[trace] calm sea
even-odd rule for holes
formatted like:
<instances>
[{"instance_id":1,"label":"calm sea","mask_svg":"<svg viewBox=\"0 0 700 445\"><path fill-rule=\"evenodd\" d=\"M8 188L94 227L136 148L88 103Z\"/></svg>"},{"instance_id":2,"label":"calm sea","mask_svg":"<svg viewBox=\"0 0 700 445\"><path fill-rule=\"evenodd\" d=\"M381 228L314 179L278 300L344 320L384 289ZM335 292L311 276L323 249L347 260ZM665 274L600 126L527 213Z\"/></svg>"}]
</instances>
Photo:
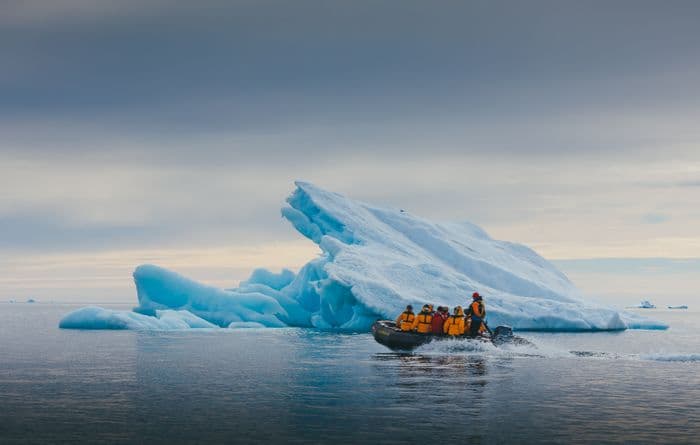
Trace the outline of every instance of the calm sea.
<instances>
[{"instance_id":1,"label":"calm sea","mask_svg":"<svg viewBox=\"0 0 700 445\"><path fill-rule=\"evenodd\" d=\"M523 334L539 346L535 348L500 349L457 342L430 345L412 354L396 354L375 343L369 334L348 335L299 329L278 329L169 332L75 331L57 329L60 317L79 306L0 303L0 443L425 443L634 443L700 443L700 316L699 312L656 310L647 313L672 325L668 331L635 331L589 334Z\"/></svg>"}]
</instances>

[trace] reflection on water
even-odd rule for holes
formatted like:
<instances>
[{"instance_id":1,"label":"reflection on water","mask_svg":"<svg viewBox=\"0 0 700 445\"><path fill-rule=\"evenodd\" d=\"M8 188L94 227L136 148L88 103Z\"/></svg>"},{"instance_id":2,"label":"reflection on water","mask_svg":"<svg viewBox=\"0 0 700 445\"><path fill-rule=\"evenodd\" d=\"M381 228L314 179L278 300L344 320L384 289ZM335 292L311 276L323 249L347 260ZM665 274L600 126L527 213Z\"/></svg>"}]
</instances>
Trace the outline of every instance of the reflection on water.
<instances>
[{"instance_id":1,"label":"reflection on water","mask_svg":"<svg viewBox=\"0 0 700 445\"><path fill-rule=\"evenodd\" d=\"M574 439L581 442L695 442L700 432L700 364L642 361L623 351L606 349L611 342L641 348L664 333L639 333L565 336L538 334L539 353L506 350L461 343L407 353L391 353L366 334L345 335L298 329L140 333L63 331L55 328L64 308L36 307L0 312L0 442L127 443L217 442L266 443L413 443L438 439L443 443L569 443ZM545 343L554 339L563 344L558 350L577 350L580 354L551 354ZM697 342L697 332L675 336ZM686 343L690 352L698 343Z\"/></svg>"},{"instance_id":2,"label":"reflection on water","mask_svg":"<svg viewBox=\"0 0 700 445\"><path fill-rule=\"evenodd\" d=\"M468 437L472 440L480 439L482 435L478 428L473 427L481 416L486 402L486 388L489 383L488 374L488 363L486 358L478 356L464 356L456 355L446 356L381 353L373 355L373 359L380 363L373 367L381 381L390 383L382 391L391 392L393 387L397 392L398 400L415 405L418 417L433 426L442 425L450 429L450 434L459 437ZM471 427L464 423L467 419L471 419ZM449 422L455 425L449 427Z\"/></svg>"},{"instance_id":3,"label":"reflection on water","mask_svg":"<svg viewBox=\"0 0 700 445\"><path fill-rule=\"evenodd\" d=\"M485 357L452 355L444 356L425 355L405 353L379 353L372 356L375 361L382 362L382 366L375 367L378 373L397 373L399 387L413 388L418 387L423 389L423 385L434 385L438 387L443 387L440 383L449 382L454 386L468 387L472 386L481 387L485 386L488 381L485 377L487 373L487 362ZM391 363L395 366L385 366Z\"/></svg>"},{"instance_id":4,"label":"reflection on water","mask_svg":"<svg viewBox=\"0 0 700 445\"><path fill-rule=\"evenodd\" d=\"M400 422L411 427L410 431L422 437L429 437L437 433L445 440L472 443L492 443L494 436L491 430L494 424L494 412L498 411L502 397L494 397L508 392L513 380L513 359L509 357L494 357L472 352L468 354L453 354L449 355L412 353L378 353L373 355L373 366L379 381L387 385L381 390L387 393L395 392L398 400L406 400L409 407L403 410L411 412L410 422L404 419ZM512 443L514 431L506 429L506 433L502 439Z\"/></svg>"}]
</instances>

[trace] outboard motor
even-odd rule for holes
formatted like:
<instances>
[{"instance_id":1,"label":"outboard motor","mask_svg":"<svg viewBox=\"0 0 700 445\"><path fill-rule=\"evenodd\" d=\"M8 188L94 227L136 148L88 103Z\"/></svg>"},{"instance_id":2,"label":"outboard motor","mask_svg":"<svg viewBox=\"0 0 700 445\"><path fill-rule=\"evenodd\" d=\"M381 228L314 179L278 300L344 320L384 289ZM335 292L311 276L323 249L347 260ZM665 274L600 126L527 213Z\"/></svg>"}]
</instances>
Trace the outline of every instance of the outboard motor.
<instances>
[{"instance_id":1,"label":"outboard motor","mask_svg":"<svg viewBox=\"0 0 700 445\"><path fill-rule=\"evenodd\" d=\"M507 343L513 341L514 337L513 332L511 327L507 326L497 326L493 332L493 336L492 341L497 344Z\"/></svg>"}]
</instances>

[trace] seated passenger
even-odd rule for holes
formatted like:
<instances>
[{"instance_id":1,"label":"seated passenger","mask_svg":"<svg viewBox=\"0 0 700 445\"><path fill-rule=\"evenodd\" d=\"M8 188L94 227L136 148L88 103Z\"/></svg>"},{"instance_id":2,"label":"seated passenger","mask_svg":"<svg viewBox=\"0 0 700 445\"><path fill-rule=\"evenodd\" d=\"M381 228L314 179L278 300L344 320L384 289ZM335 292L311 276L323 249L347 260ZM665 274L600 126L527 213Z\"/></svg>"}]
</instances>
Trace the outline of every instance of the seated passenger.
<instances>
[{"instance_id":1,"label":"seated passenger","mask_svg":"<svg viewBox=\"0 0 700 445\"><path fill-rule=\"evenodd\" d=\"M428 334L432 332L432 324L433 316L431 312L428 304L423 306L422 310L415 318L413 325L413 329L420 333L424 334Z\"/></svg>"},{"instance_id":2,"label":"seated passenger","mask_svg":"<svg viewBox=\"0 0 700 445\"><path fill-rule=\"evenodd\" d=\"M407 305L405 311L399 315L396 321L397 327L403 331L408 331L412 330L415 316L412 305Z\"/></svg>"},{"instance_id":3,"label":"seated passenger","mask_svg":"<svg viewBox=\"0 0 700 445\"><path fill-rule=\"evenodd\" d=\"M436 313L434 314L432 322L432 333L436 335L443 335L443 326L445 321L449 316L448 307L439 306Z\"/></svg>"},{"instance_id":4,"label":"seated passenger","mask_svg":"<svg viewBox=\"0 0 700 445\"><path fill-rule=\"evenodd\" d=\"M464 314L463 310L461 306L454 307L454 313L445 321L443 329L444 333L448 335L454 336L463 335L465 332L465 323Z\"/></svg>"}]
</instances>

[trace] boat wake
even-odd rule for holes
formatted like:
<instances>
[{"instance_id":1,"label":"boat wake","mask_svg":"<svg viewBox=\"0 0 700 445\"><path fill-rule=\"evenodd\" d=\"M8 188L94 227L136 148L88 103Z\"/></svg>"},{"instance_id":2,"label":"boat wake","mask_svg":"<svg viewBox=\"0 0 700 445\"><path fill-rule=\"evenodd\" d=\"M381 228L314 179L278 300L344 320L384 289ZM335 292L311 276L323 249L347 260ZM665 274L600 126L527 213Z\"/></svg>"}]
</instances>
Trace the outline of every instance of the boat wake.
<instances>
[{"instance_id":1,"label":"boat wake","mask_svg":"<svg viewBox=\"0 0 700 445\"><path fill-rule=\"evenodd\" d=\"M418 347L413 353L419 355L454 355L477 356L510 357L529 357L544 358L555 355L554 351L543 350L532 344L506 344L497 346L490 342L478 341L472 341L461 339L449 339L428 343Z\"/></svg>"},{"instance_id":2,"label":"boat wake","mask_svg":"<svg viewBox=\"0 0 700 445\"><path fill-rule=\"evenodd\" d=\"M524 344L520 345L514 344L503 345L498 347L490 343L459 340L446 340L426 344L419 347L412 354L424 356L447 355L480 356L499 358L569 359L645 361L666 362L700 363L700 353L667 353L645 354L630 354L600 351L571 350L550 344Z\"/></svg>"},{"instance_id":3,"label":"boat wake","mask_svg":"<svg viewBox=\"0 0 700 445\"><path fill-rule=\"evenodd\" d=\"M687 353L685 354L653 354L639 355L640 359L645 360L667 362L700 362L700 354L696 353Z\"/></svg>"}]
</instances>

